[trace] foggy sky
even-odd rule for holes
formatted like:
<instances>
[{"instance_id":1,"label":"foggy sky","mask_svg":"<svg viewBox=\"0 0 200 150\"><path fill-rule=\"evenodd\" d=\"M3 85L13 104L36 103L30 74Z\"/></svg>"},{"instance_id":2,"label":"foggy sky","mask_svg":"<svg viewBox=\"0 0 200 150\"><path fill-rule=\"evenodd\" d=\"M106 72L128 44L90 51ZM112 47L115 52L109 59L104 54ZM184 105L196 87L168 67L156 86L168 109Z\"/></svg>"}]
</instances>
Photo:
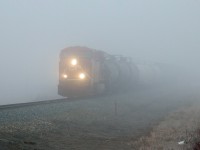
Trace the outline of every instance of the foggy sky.
<instances>
[{"instance_id":1,"label":"foggy sky","mask_svg":"<svg viewBox=\"0 0 200 150\"><path fill-rule=\"evenodd\" d=\"M51 97L55 97L57 91L59 51L67 46L85 46L106 51L112 54L119 54L131 56L135 59L168 63L190 67L194 69L199 67L200 43L200 0L104 0L99 1L95 0L50 0L46 1L36 0L0 0L0 53L0 67L1 71L0 80L0 104L7 103L12 103L22 101L39 100Z\"/></svg>"}]
</instances>

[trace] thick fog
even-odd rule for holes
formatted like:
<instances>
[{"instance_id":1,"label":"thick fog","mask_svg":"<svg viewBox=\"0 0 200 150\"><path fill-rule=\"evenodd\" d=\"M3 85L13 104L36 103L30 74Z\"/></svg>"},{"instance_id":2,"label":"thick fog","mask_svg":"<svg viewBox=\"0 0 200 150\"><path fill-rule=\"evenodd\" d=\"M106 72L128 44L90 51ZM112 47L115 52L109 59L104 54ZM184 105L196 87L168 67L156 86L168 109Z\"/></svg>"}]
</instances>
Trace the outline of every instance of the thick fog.
<instances>
[{"instance_id":1,"label":"thick fog","mask_svg":"<svg viewBox=\"0 0 200 150\"><path fill-rule=\"evenodd\" d=\"M70 46L86 46L91 48L103 50L112 54L119 54L127 56L131 56L136 60L143 60L151 62L160 62L183 67L191 71L198 72L200 61L199 62L200 50L200 0L194 0L116 0L103 1L87 0L50 0L46 1L36 0L2 0L0 3L0 67L1 71L0 80L0 104L40 100L48 99L57 97L58 71L59 53L61 49Z\"/></svg>"}]
</instances>

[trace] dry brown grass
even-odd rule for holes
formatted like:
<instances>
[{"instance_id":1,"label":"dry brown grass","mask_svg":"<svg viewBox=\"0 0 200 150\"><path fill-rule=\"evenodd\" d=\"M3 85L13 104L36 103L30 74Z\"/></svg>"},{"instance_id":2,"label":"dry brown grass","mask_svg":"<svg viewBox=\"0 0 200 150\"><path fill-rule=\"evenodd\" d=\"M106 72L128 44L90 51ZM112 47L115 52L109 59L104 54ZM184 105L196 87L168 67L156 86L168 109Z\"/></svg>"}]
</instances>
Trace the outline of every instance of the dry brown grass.
<instances>
[{"instance_id":1,"label":"dry brown grass","mask_svg":"<svg viewBox=\"0 0 200 150\"><path fill-rule=\"evenodd\" d=\"M132 143L133 149L140 150L190 150L194 149L194 145L199 141L200 141L200 135L198 131L199 131L200 125L200 103L198 102L186 108L182 108L172 113L167 117L158 125L154 128L150 135L146 137L142 137L138 140L137 141ZM185 144L181 145L177 143L181 141L185 141Z\"/></svg>"}]
</instances>

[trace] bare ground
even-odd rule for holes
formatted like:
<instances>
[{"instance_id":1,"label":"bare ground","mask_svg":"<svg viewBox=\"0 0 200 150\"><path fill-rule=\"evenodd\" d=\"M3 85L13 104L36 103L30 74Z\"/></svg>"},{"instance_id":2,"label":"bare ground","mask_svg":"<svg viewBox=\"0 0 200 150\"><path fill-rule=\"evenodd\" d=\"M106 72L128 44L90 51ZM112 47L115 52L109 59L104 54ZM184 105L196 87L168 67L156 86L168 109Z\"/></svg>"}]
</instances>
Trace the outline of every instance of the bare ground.
<instances>
[{"instance_id":1,"label":"bare ground","mask_svg":"<svg viewBox=\"0 0 200 150\"><path fill-rule=\"evenodd\" d=\"M10 110L4 110L0 111L0 149L17 150L68 150L74 149L75 150L117 150L115 149L123 150L146 149L157 143L159 147L152 147L152 149L159 149L168 148L167 143L171 143L168 141L173 141L176 146L179 140L185 139L185 129L191 129L194 120L188 120L190 118L195 118L193 114L196 112L193 108L185 109L189 107L192 102L198 98L193 96L194 92L188 92L178 89L170 89L160 88L143 91L138 91L134 93L128 93L117 95L95 98L82 101L70 102L71 103L64 102L56 104L51 104L39 106L27 107ZM178 135L180 125L186 127L181 130L182 135ZM165 117L174 110L175 112L168 117ZM159 138L163 142L157 142ZM177 112L177 108L182 108ZM171 137L172 133L176 134ZM187 121L191 123L187 125ZM144 136L143 139L139 137ZM166 140L169 142L164 142Z\"/></svg>"}]
</instances>

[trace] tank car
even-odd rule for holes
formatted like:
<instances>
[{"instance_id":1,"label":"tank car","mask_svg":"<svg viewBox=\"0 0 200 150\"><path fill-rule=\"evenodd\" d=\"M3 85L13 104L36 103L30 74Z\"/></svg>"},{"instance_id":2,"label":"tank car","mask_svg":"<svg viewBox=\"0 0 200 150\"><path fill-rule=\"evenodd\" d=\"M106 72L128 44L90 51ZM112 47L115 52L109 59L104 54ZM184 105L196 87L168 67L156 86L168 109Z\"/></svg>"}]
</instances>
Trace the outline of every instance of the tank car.
<instances>
[{"instance_id":1,"label":"tank car","mask_svg":"<svg viewBox=\"0 0 200 150\"><path fill-rule=\"evenodd\" d=\"M60 54L59 71L59 75L58 94L65 97L74 97L86 95L93 95L113 92L127 90L133 86L137 84L139 77L139 72L137 67L132 62L130 58L126 57L110 55L105 52L85 47L81 47L75 46L77 47L71 47L63 49Z\"/></svg>"},{"instance_id":2,"label":"tank car","mask_svg":"<svg viewBox=\"0 0 200 150\"><path fill-rule=\"evenodd\" d=\"M138 83L140 84L137 84L141 87L148 87L154 85L158 85L162 79L161 76L161 66L160 68L159 64L145 63L137 63L136 65L138 69L139 75Z\"/></svg>"}]
</instances>

